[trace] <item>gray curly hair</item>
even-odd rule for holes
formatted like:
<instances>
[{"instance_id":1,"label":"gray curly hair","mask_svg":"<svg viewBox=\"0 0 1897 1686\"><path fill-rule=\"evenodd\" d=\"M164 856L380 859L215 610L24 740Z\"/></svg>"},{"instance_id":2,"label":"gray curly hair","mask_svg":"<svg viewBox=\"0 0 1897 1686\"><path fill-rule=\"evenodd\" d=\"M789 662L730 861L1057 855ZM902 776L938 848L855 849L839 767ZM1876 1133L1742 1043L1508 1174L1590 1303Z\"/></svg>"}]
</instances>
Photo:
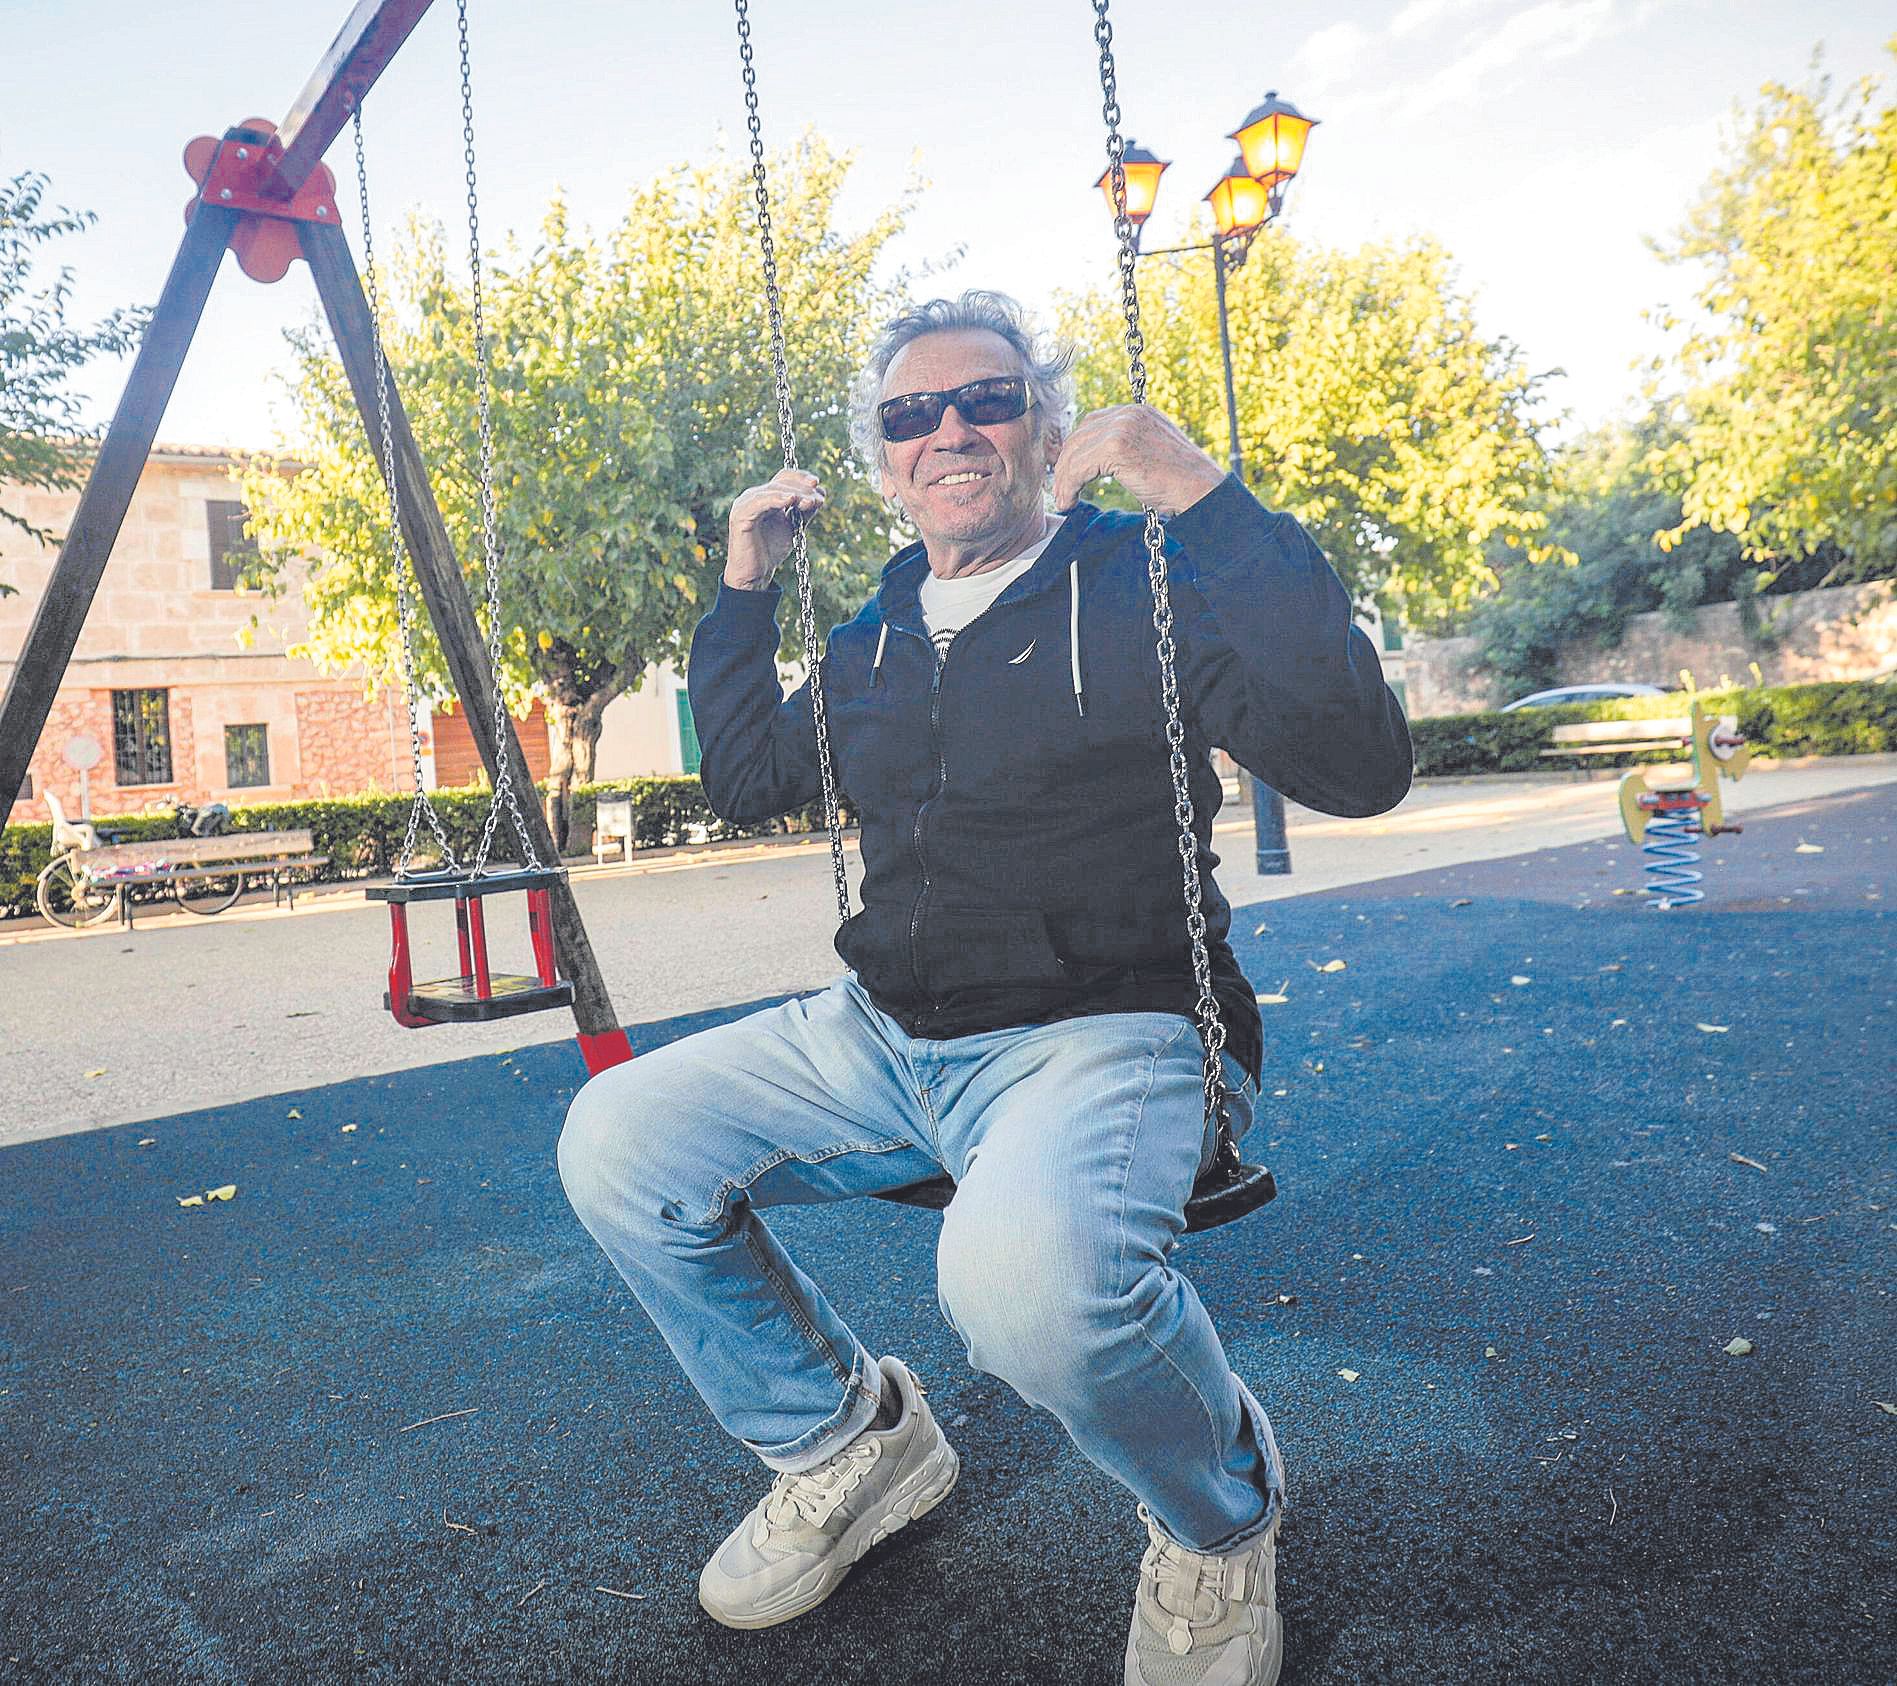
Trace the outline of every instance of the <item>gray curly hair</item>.
<instances>
[{"instance_id":1,"label":"gray curly hair","mask_svg":"<svg viewBox=\"0 0 1897 1686\"><path fill-rule=\"evenodd\" d=\"M876 414L887 370L904 347L929 333L956 330L984 330L998 335L1018 351L1033 397L1037 442L1051 433L1056 440L1064 438L1074 416L1073 346L1063 343L1047 344L1031 329L1021 306L1009 296L996 291L970 290L953 300L939 298L909 307L887 324L852 386L849 417L851 442L873 475L885 469L884 446Z\"/></svg>"}]
</instances>

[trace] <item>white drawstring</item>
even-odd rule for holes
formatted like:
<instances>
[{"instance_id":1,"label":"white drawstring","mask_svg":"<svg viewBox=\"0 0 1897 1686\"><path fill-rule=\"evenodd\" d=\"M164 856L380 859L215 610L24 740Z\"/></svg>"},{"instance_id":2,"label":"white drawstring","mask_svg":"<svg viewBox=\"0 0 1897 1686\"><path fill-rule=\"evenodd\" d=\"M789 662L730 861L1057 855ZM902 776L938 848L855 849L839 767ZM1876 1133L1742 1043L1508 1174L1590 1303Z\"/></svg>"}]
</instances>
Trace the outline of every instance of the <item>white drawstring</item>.
<instances>
[{"instance_id":1,"label":"white drawstring","mask_svg":"<svg viewBox=\"0 0 1897 1686\"><path fill-rule=\"evenodd\" d=\"M1070 659L1074 694L1078 713L1084 718L1085 714L1079 651L1079 613L1078 560L1069 565L1070 597Z\"/></svg>"},{"instance_id":2,"label":"white drawstring","mask_svg":"<svg viewBox=\"0 0 1897 1686\"><path fill-rule=\"evenodd\" d=\"M877 681L887 639L888 626L885 621L881 629L872 668L872 684Z\"/></svg>"}]
</instances>

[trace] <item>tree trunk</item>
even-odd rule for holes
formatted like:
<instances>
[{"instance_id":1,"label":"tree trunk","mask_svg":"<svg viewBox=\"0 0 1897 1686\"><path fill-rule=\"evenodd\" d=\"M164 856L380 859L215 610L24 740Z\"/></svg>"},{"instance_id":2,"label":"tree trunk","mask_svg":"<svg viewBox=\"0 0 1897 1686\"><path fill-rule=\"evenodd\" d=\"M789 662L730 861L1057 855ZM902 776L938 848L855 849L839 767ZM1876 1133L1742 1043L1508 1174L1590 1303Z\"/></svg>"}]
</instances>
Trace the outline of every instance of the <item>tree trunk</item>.
<instances>
[{"instance_id":1,"label":"tree trunk","mask_svg":"<svg viewBox=\"0 0 1897 1686\"><path fill-rule=\"evenodd\" d=\"M570 851L571 790L574 784L593 782L604 710L618 691L600 691L577 705L556 700L546 703L549 737L551 789L546 798L546 818L562 856Z\"/></svg>"}]
</instances>

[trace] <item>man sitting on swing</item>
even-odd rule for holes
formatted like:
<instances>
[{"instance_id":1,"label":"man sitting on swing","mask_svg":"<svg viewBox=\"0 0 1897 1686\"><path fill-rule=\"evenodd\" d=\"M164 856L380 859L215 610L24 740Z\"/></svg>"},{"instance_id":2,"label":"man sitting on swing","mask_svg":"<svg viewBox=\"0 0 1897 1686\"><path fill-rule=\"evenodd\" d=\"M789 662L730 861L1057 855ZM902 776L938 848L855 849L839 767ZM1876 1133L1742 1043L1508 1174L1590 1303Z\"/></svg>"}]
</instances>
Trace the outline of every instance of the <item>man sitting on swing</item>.
<instances>
[{"instance_id":1,"label":"man sitting on swing","mask_svg":"<svg viewBox=\"0 0 1897 1686\"><path fill-rule=\"evenodd\" d=\"M911 308L884 331L856 392L852 431L888 497L921 537L890 560L873 600L830 636L822 666L830 752L861 826L862 907L835 939L848 971L828 989L690 1037L592 1078L572 1104L558 1154L567 1195L720 1423L777 1473L769 1492L720 1545L700 1575L701 1605L726 1626L757 1629L803 1614L829 1595L869 1547L946 1497L960 1467L909 1368L871 1354L762 1222L763 1207L887 1193L948 1172L958 1186L938 1239L938 1302L974 1366L1056 1415L1084 1456L1135 1494L1149 1535L1127 1649L1127 1682L1273 1682L1282 1658L1273 1561L1284 1474L1267 1415L1229 1364L1205 1306L1171 1261L1187 1198L1218 1141L1204 1104L1204 1068L1143 519L1079 502L1081 488L1105 474L1167 518L1175 657L1214 991L1230 1038L1223 1063L1235 1136L1251 1123L1263 1052L1256 998L1226 942L1230 908L1210 877L1215 744L1300 803L1333 815L1373 816L1403 799L1413 771L1408 728L1336 573L1293 518L1268 512L1169 420L1148 407L1107 408L1070 427L1070 353L1043 357L1012 300L977 291ZM727 819L758 821L813 802L822 786L809 685L782 697L775 572L793 548L793 518L820 520L824 492L812 475L787 469L735 499L721 591L693 640L688 678L708 800Z\"/></svg>"}]
</instances>

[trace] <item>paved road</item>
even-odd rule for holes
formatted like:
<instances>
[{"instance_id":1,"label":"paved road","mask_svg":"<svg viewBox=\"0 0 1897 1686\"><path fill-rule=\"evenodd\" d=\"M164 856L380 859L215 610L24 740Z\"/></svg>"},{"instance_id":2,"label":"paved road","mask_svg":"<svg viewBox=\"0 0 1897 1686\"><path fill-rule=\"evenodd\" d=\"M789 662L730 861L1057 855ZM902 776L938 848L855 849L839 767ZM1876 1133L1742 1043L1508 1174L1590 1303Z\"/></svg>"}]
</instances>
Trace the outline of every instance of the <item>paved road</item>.
<instances>
[{"instance_id":1,"label":"paved road","mask_svg":"<svg viewBox=\"0 0 1897 1686\"><path fill-rule=\"evenodd\" d=\"M1247 908L1239 957L1289 998L1268 1012L1268 1085L1252 1137L1285 1192L1258 1216L1182 1243L1177 1263L1212 1311L1234 1365L1272 1410L1289 1465L1291 1505L1280 1559L1288 1683L1802 1681L1878 1686L1897 1678L1897 1426L1891 1276L1897 1197L1890 1114L1896 957L1888 930L1897 788L1803 799L1747 824L1705 906L1655 914L1611 893L1626 865L1599 841L1356 884ZM1096 1686L1116 1680L1143 1536L1128 1495L1077 1456L1057 1423L970 1367L935 1304L933 1216L876 1202L772 1211L769 1222L871 1343L914 1364L965 1462L952 1500L877 1551L821 1611L757 1635L720 1630L695 1607L696 1568L767 1483L756 1461L721 1434L560 1197L550 1147L580 1065L569 1042L280 1090L266 1097L141 1122L20 1142L0 1152L0 1677L25 1681L677 1681L729 1686L980 1679L998 1686ZM689 1031L730 1008L639 1027L641 1047ZM277 934L351 925L342 915L252 927ZM718 885L777 886L778 860ZM185 1208L179 1198L228 1182L234 1199Z\"/></svg>"},{"instance_id":2,"label":"paved road","mask_svg":"<svg viewBox=\"0 0 1897 1686\"><path fill-rule=\"evenodd\" d=\"M102 1126L571 1037L570 1016L551 1014L481 1026L401 1031L380 1007L388 946L386 910L353 894L302 899L296 912L237 910L208 921L184 913L141 921L132 932L53 933L38 919L0 923L0 1144ZM621 1020L639 1025L819 985L837 973L826 844L689 853L575 874L576 893ZM1293 875L1262 879L1251 870L1252 836L1247 812L1220 823L1221 881L1234 905L1317 891L1445 863L1486 859L1619 835L1613 783L1554 775L1425 782L1390 816L1345 822L1292 809ZM1844 788L1897 781L1897 755L1755 769L1728 793L1734 818ZM498 964L528 970L524 914L518 929L497 918L491 935ZM452 969L450 929L437 925L429 937L441 973Z\"/></svg>"}]
</instances>

